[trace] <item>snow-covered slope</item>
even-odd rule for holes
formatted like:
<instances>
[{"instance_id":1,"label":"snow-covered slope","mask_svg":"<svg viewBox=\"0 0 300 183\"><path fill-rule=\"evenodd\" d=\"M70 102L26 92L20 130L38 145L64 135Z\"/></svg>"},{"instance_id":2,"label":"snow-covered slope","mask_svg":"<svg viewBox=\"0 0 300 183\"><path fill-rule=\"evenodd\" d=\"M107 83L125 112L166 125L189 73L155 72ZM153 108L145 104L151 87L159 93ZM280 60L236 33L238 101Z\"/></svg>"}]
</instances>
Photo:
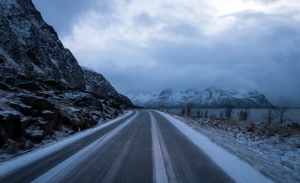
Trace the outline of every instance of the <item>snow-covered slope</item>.
<instances>
[{"instance_id":1,"label":"snow-covered slope","mask_svg":"<svg viewBox=\"0 0 300 183\"><path fill-rule=\"evenodd\" d=\"M154 92L150 94L145 94L141 93L135 94L125 92L125 93L122 94L126 96L132 101L132 102L134 105L139 106L145 106L145 102L146 103L153 98L155 98L160 94L156 92Z\"/></svg>"},{"instance_id":2,"label":"snow-covered slope","mask_svg":"<svg viewBox=\"0 0 300 183\"><path fill-rule=\"evenodd\" d=\"M266 98L263 94L260 94L256 91L250 91L244 94L237 92L239 91L231 90L226 91L221 89L215 88L209 88L202 91L195 89L189 89L183 92L180 92L169 89L163 90L159 95L143 94L136 95L130 94L126 94L132 101L135 105L139 105L145 107L158 108L162 106L167 107L171 107L175 108L182 107L188 105L194 107L210 107L214 108L231 106L236 107L244 108L245 107L256 108L260 108L271 107L272 105ZM150 97L144 97L144 98L140 96L152 96Z\"/></svg>"}]
</instances>

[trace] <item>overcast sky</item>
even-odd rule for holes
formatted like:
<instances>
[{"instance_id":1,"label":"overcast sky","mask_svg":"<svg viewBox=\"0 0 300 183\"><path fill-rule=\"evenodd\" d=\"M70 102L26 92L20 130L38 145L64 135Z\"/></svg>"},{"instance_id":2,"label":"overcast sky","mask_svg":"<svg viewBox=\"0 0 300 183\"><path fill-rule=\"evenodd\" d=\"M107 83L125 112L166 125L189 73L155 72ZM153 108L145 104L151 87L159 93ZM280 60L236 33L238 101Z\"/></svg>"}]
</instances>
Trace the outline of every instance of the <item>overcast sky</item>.
<instances>
[{"instance_id":1,"label":"overcast sky","mask_svg":"<svg viewBox=\"0 0 300 183\"><path fill-rule=\"evenodd\" d=\"M181 91L191 88L204 89L208 87L217 87L223 89L235 89L242 92L250 90L255 90L266 95L271 102L278 105L300 106L300 0L150 0L91 0L87 1L79 0L32 0L46 21L54 27L65 47L69 48L78 60L79 64L90 68L103 74L118 91L137 92L144 92L160 91L166 88L171 88Z\"/></svg>"}]
</instances>

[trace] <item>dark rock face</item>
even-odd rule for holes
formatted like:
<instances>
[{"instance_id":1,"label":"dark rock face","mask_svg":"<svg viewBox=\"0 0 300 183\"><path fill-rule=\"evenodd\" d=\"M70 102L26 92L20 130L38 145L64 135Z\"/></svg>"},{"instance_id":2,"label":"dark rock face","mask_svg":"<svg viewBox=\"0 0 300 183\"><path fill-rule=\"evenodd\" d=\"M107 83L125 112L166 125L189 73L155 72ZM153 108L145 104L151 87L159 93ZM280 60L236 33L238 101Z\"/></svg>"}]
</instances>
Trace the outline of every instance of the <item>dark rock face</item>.
<instances>
[{"instance_id":1,"label":"dark rock face","mask_svg":"<svg viewBox=\"0 0 300 183\"><path fill-rule=\"evenodd\" d=\"M34 142L41 142L36 140L36 134L41 141L47 135L48 135L56 124L60 116L60 112L56 106L50 102L44 99L38 97L27 95L18 95L16 96L12 96L8 98L10 102L7 104L10 108L15 110L7 110L1 113L0 114L1 118L0 122L3 129L4 129L6 138L17 140L22 137L28 137L30 140L34 135ZM39 133L35 133L38 130L40 130ZM33 127L34 131L30 130ZM20 102L24 100L26 102ZM34 114L33 111L37 111Z\"/></svg>"},{"instance_id":2,"label":"dark rock face","mask_svg":"<svg viewBox=\"0 0 300 183\"><path fill-rule=\"evenodd\" d=\"M63 46L58 37L58 36L53 27L44 22L39 12L35 8L31 0L16 0L14 1L1 1L0 18L0 62L2 70L2 74L9 78L13 78L15 73L29 75L41 78L44 80L52 79L69 85L73 88L85 90L85 84L81 67L78 65L77 61L70 51Z\"/></svg>"},{"instance_id":3,"label":"dark rock face","mask_svg":"<svg viewBox=\"0 0 300 183\"><path fill-rule=\"evenodd\" d=\"M26 149L31 147L30 142L35 143L40 143L47 136L52 136L57 131L61 131L63 126L71 130L70 134L90 128L98 124L99 120L105 121L108 118L117 117L121 111L118 104L112 99L96 99L92 94L81 92L63 93L58 96L50 96L51 100L50 100L27 93L28 94L20 93L18 94L5 92L0 90L0 147L10 140L18 142L22 141L22 148ZM59 97L63 97L63 99L58 102ZM106 102L101 102L102 100Z\"/></svg>"},{"instance_id":4,"label":"dark rock face","mask_svg":"<svg viewBox=\"0 0 300 183\"><path fill-rule=\"evenodd\" d=\"M0 125L0 148L2 148L2 147L6 141L7 139L6 133L1 124Z\"/></svg>"},{"instance_id":5,"label":"dark rock face","mask_svg":"<svg viewBox=\"0 0 300 183\"><path fill-rule=\"evenodd\" d=\"M133 106L133 105L130 99L129 99L125 96L117 92L113 86L107 81L103 75L92 70L88 68L84 67L82 67L86 84L87 90L88 91L96 94L96 95L108 97L113 97L116 101L122 105L131 106L129 107Z\"/></svg>"},{"instance_id":6,"label":"dark rock face","mask_svg":"<svg viewBox=\"0 0 300 183\"><path fill-rule=\"evenodd\" d=\"M91 107L96 110L99 111L103 112L103 102L100 101L105 101L105 99L103 98L98 97L94 97L93 94L89 93L76 92L72 92L70 93L63 93L57 96L61 98L62 98L61 101L72 105L72 106L79 107Z\"/></svg>"},{"instance_id":7,"label":"dark rock face","mask_svg":"<svg viewBox=\"0 0 300 183\"><path fill-rule=\"evenodd\" d=\"M35 8L31 0L16 0L14 1L0 1L1 6L0 13L0 77L3 81L0 84L0 88L6 90L10 90L9 86L33 92L58 91L71 91L69 90L85 91L87 86L88 91L105 98L113 97L119 104L123 105L132 106L131 101L126 97L118 93L104 77L100 74L85 68L83 73L82 68L78 65L77 61L70 51L63 46L56 33L53 27L44 22L40 14ZM79 102L77 105L81 105Z\"/></svg>"},{"instance_id":8,"label":"dark rock face","mask_svg":"<svg viewBox=\"0 0 300 183\"><path fill-rule=\"evenodd\" d=\"M91 75L85 75L94 81L85 80L82 68L79 66L77 61L70 51L63 46L56 33L53 27L44 22L40 14L35 8L31 0L0 0L0 116L0 153L5 152L15 153L20 149L26 150L31 148L45 139L51 138L56 140L56 134L67 136L92 127L99 123L118 116L122 111L120 104L129 106L132 105L131 101L117 92L102 75L97 73L95 77ZM92 86L96 81L98 88L86 91L86 86Z\"/></svg>"},{"instance_id":9,"label":"dark rock face","mask_svg":"<svg viewBox=\"0 0 300 183\"><path fill-rule=\"evenodd\" d=\"M16 110L17 111L21 112L24 116L30 116L32 113L32 107L27 106L18 104L18 103L11 102L10 104L9 102L9 106Z\"/></svg>"},{"instance_id":10,"label":"dark rock face","mask_svg":"<svg viewBox=\"0 0 300 183\"><path fill-rule=\"evenodd\" d=\"M6 138L17 139L20 137L23 132L21 130L21 119L20 115L19 115L15 113L8 112L6 113L2 113L1 116L2 120L1 121L1 125L5 132L6 136Z\"/></svg>"}]
</instances>

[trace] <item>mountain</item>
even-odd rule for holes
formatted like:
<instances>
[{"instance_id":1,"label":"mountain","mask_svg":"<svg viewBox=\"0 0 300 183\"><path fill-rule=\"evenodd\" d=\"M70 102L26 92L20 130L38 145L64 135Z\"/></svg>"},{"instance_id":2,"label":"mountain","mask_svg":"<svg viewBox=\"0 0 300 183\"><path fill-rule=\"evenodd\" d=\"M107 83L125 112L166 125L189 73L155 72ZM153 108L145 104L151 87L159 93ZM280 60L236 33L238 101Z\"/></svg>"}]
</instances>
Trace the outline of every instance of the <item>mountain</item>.
<instances>
[{"instance_id":1,"label":"mountain","mask_svg":"<svg viewBox=\"0 0 300 183\"><path fill-rule=\"evenodd\" d=\"M0 118L0 162L24 153L33 148L38 148L41 143L44 139L48 139L47 142L55 142L59 139L87 129L111 119L115 118L124 111L122 107L132 107L131 101L126 97L118 93L102 75L86 68L82 69L73 55L70 50L64 47L53 27L44 22L40 13L36 10L32 0L0 0Z\"/></svg>"},{"instance_id":2,"label":"mountain","mask_svg":"<svg viewBox=\"0 0 300 183\"><path fill-rule=\"evenodd\" d=\"M154 92L150 94L145 94L141 93L137 94L133 94L126 92L122 94L126 96L132 101L132 102L134 105L139 106L145 106L145 102L146 103L153 98L155 98L160 94L156 92Z\"/></svg>"},{"instance_id":3,"label":"mountain","mask_svg":"<svg viewBox=\"0 0 300 183\"><path fill-rule=\"evenodd\" d=\"M125 96L117 92L113 86L109 83L102 74L96 72L91 69L82 66L85 81L86 85L86 90L89 92L96 93L94 94L105 96L109 96L113 97L116 101L122 105L131 106L132 108L133 104L130 99L129 99Z\"/></svg>"},{"instance_id":4,"label":"mountain","mask_svg":"<svg viewBox=\"0 0 300 183\"><path fill-rule=\"evenodd\" d=\"M0 78L4 84L21 89L34 92L59 91L72 91L91 92L102 98L106 98L113 97L119 104L132 106L131 101L126 97L119 94L101 74L89 70L88 68L82 69L69 49L65 48L59 39L57 34L52 26L48 25L43 19L40 13L36 10L34 5L31 0L16 0L12 1L0 1L0 52L0 69L1 73ZM92 87L97 85L97 89Z\"/></svg>"},{"instance_id":5,"label":"mountain","mask_svg":"<svg viewBox=\"0 0 300 183\"><path fill-rule=\"evenodd\" d=\"M0 62L2 75L10 75L16 73L24 75L28 77L35 78L47 81L51 80L62 83L66 89L68 87L85 90L85 84L82 70L73 54L67 49L63 45L59 39L57 34L52 26L48 25L42 18L41 14L36 10L34 5L31 0L13 0L11 1L1 1L0 18Z\"/></svg>"},{"instance_id":6,"label":"mountain","mask_svg":"<svg viewBox=\"0 0 300 183\"><path fill-rule=\"evenodd\" d=\"M263 94L260 94L256 91L250 91L246 93L242 94L234 90L230 90L226 91L221 89L215 88L208 88L203 91L200 91L196 89L189 89L183 92L175 91L171 89L167 89L156 95L146 94L140 94L136 95L130 94L126 94L132 101L135 105L139 105L144 107L155 108L159 108L163 106L170 108L181 108L186 105L194 107L220 108L230 106L237 108L247 108L245 107L254 108L267 108L273 106L266 98ZM142 97L144 96L150 96L148 97Z\"/></svg>"}]
</instances>

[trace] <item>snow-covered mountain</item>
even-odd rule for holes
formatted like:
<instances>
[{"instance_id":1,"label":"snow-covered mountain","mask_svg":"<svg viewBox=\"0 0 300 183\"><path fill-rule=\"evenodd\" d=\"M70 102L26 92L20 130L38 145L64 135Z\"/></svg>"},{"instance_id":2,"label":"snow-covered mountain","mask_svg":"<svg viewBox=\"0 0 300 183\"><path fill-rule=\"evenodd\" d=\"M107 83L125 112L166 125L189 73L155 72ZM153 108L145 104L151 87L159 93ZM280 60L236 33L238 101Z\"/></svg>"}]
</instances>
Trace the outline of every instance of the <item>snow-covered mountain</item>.
<instances>
[{"instance_id":1,"label":"snow-covered mountain","mask_svg":"<svg viewBox=\"0 0 300 183\"><path fill-rule=\"evenodd\" d=\"M265 108L273 106L266 98L263 94L259 94L256 90L245 93L240 93L234 90L230 90L226 91L221 89L215 88L208 88L202 91L195 89L189 89L183 92L173 91L175 90L169 89L163 90L161 93L152 95L153 94L141 94L135 95L126 93L125 95L132 100L133 104L145 107L154 108L158 108L162 106L172 108L180 108L186 105L194 107L204 107L215 108L231 106L238 108L250 107L251 108Z\"/></svg>"},{"instance_id":2,"label":"snow-covered mountain","mask_svg":"<svg viewBox=\"0 0 300 183\"><path fill-rule=\"evenodd\" d=\"M159 94L160 93L154 92L153 92L150 94L145 94L141 93L137 94L127 93L129 92L124 92L123 95L127 96L132 102L134 105L139 106L145 106L146 103L153 98L156 98Z\"/></svg>"}]
</instances>

